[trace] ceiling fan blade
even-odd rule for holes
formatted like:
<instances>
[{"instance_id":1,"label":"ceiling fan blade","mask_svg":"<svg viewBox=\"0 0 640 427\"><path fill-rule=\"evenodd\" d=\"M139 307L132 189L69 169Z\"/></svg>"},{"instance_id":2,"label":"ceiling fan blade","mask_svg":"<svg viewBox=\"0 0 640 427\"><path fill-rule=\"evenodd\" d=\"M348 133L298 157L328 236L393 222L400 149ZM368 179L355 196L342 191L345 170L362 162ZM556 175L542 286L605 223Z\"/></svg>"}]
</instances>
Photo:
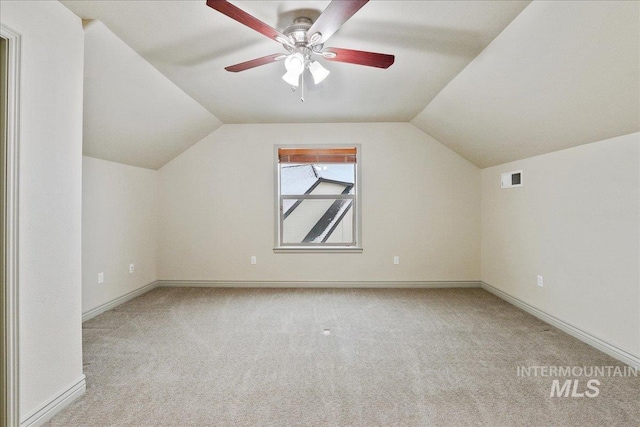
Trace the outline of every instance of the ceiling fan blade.
<instances>
[{"instance_id":1,"label":"ceiling fan blade","mask_svg":"<svg viewBox=\"0 0 640 427\"><path fill-rule=\"evenodd\" d=\"M231 66L225 67L225 70L232 72L238 72L264 65L284 59L287 55L282 54L274 54L259 58L237 64Z\"/></svg>"},{"instance_id":2,"label":"ceiling fan blade","mask_svg":"<svg viewBox=\"0 0 640 427\"><path fill-rule=\"evenodd\" d=\"M324 43L330 37L349 19L370 0L333 0L321 14L307 32L311 36L316 33L321 33L322 37L316 44Z\"/></svg>"},{"instance_id":3,"label":"ceiling fan blade","mask_svg":"<svg viewBox=\"0 0 640 427\"><path fill-rule=\"evenodd\" d=\"M331 61L342 62L368 66L382 68L386 69L394 63L395 57L392 55L370 52L347 49L335 48L327 48L321 52L325 59Z\"/></svg>"},{"instance_id":4,"label":"ceiling fan blade","mask_svg":"<svg viewBox=\"0 0 640 427\"><path fill-rule=\"evenodd\" d=\"M280 43L290 44L289 38L282 33L256 18L225 0L207 0L207 5L242 24L251 28Z\"/></svg>"}]
</instances>

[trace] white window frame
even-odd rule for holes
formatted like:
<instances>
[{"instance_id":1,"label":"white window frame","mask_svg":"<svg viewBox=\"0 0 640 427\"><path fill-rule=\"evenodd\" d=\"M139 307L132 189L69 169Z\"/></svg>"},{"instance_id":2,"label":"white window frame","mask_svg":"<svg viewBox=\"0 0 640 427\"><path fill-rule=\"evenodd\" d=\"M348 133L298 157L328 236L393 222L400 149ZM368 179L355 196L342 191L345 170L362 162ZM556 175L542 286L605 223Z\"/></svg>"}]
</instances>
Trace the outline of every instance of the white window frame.
<instances>
[{"instance_id":1,"label":"white window frame","mask_svg":"<svg viewBox=\"0 0 640 427\"><path fill-rule=\"evenodd\" d=\"M274 220L274 253L362 253L361 212L362 201L361 156L361 144L315 144L311 145L295 144L274 145L274 199L275 203ZM355 176L354 195L280 195L280 166L278 152L281 148L327 149L332 148L356 148ZM300 243L294 244L282 243L284 214L281 210L282 199L299 199L353 199L353 221L353 229L354 243L337 244L333 243Z\"/></svg>"}]
</instances>

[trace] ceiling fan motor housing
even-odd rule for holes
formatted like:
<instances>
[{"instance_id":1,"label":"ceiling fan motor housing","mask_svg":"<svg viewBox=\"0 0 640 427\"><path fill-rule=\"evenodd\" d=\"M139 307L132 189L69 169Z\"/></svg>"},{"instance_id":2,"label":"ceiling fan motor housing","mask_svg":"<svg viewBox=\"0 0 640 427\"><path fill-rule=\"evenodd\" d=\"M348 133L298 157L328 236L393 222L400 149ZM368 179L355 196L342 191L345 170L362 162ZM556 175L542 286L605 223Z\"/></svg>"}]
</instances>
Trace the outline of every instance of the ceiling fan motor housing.
<instances>
[{"instance_id":1,"label":"ceiling fan motor housing","mask_svg":"<svg viewBox=\"0 0 640 427\"><path fill-rule=\"evenodd\" d=\"M323 44L314 44L308 37L308 31L314 22L308 17L299 17L294 20L293 24L285 29L283 33L289 37L293 43L294 46L284 45L290 52L297 51L302 53L306 58L310 57L311 51L319 52L322 48Z\"/></svg>"},{"instance_id":2,"label":"ceiling fan motor housing","mask_svg":"<svg viewBox=\"0 0 640 427\"><path fill-rule=\"evenodd\" d=\"M306 45L308 42L307 36L307 32L311 26L312 22L310 18L304 17L297 17L292 25L285 29L283 33L292 38L296 45Z\"/></svg>"}]
</instances>

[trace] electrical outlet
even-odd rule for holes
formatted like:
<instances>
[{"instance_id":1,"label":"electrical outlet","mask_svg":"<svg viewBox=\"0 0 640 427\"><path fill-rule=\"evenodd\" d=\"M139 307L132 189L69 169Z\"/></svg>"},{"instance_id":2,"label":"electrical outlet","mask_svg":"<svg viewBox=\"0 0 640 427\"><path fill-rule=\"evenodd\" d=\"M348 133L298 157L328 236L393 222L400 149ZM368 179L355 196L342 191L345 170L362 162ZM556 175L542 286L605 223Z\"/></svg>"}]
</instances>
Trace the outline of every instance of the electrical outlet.
<instances>
[{"instance_id":1,"label":"electrical outlet","mask_svg":"<svg viewBox=\"0 0 640 427\"><path fill-rule=\"evenodd\" d=\"M399 256L394 256L393 261L394 265L398 265L400 261L399 258Z\"/></svg>"},{"instance_id":2,"label":"electrical outlet","mask_svg":"<svg viewBox=\"0 0 640 427\"><path fill-rule=\"evenodd\" d=\"M99 273L98 274L98 284L100 284L104 283L104 274L105 273L101 272Z\"/></svg>"},{"instance_id":3,"label":"electrical outlet","mask_svg":"<svg viewBox=\"0 0 640 427\"><path fill-rule=\"evenodd\" d=\"M257 264L257 257L255 256L251 256L250 261L251 264L253 265Z\"/></svg>"},{"instance_id":4,"label":"electrical outlet","mask_svg":"<svg viewBox=\"0 0 640 427\"><path fill-rule=\"evenodd\" d=\"M135 267L134 263L130 263L132 264L129 264L129 272L130 274L134 273L135 269Z\"/></svg>"},{"instance_id":5,"label":"electrical outlet","mask_svg":"<svg viewBox=\"0 0 640 427\"><path fill-rule=\"evenodd\" d=\"M539 275L537 277L537 286L542 287L543 287L544 283L543 285L543 276Z\"/></svg>"}]
</instances>

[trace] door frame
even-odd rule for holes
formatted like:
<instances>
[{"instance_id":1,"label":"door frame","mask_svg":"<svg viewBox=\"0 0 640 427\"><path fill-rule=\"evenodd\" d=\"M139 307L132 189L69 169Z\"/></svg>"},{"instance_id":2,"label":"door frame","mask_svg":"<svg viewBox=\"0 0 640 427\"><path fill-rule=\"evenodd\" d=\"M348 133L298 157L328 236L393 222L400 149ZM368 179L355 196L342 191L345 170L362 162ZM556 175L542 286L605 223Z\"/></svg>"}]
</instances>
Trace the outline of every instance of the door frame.
<instances>
[{"instance_id":1,"label":"door frame","mask_svg":"<svg viewBox=\"0 0 640 427\"><path fill-rule=\"evenodd\" d=\"M19 33L0 23L0 37L7 41L7 103L5 159L4 202L5 207L3 228L5 253L4 266L4 316L3 323L4 327L5 351L2 368L5 374L5 417L4 424L11 427L19 425L19 345L18 298L19 284L18 280L19 230L18 216L19 200L19 152L20 118L19 114L20 98L20 89L21 37Z\"/></svg>"}]
</instances>

